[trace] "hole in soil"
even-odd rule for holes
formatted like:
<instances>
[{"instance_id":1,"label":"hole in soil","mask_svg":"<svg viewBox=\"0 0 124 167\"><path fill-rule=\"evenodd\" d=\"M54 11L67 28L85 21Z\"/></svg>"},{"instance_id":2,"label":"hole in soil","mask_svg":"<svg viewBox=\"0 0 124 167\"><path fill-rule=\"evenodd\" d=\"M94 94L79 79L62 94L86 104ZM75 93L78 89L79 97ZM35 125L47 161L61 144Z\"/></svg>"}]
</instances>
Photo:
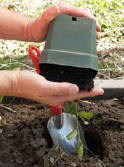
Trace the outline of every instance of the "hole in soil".
<instances>
[{"instance_id":1,"label":"hole in soil","mask_svg":"<svg viewBox=\"0 0 124 167\"><path fill-rule=\"evenodd\" d=\"M43 135L42 133L43 138L45 138L47 145L46 146L47 148L51 148L53 145L53 143L51 137L47 128L47 126L45 126L44 131Z\"/></svg>"},{"instance_id":2,"label":"hole in soil","mask_svg":"<svg viewBox=\"0 0 124 167\"><path fill-rule=\"evenodd\" d=\"M95 132L91 132L87 130L86 129L84 136L85 134L85 137L88 149L89 149L88 153L89 155L94 154L100 156L101 159L103 159L103 146L101 137Z\"/></svg>"},{"instance_id":3,"label":"hole in soil","mask_svg":"<svg viewBox=\"0 0 124 167\"><path fill-rule=\"evenodd\" d=\"M86 142L88 149L88 154L89 156L96 155L100 157L102 160L103 158L103 143L101 138L99 134L94 131L92 132L89 130L85 130L84 134L86 141ZM46 148L51 148L53 147L53 143L51 137L47 128L47 126L45 126L44 129L44 133L42 135L44 139L45 139L47 144L46 143ZM47 155L47 152L46 153Z\"/></svg>"},{"instance_id":4,"label":"hole in soil","mask_svg":"<svg viewBox=\"0 0 124 167\"><path fill-rule=\"evenodd\" d=\"M77 21L77 18L76 17L72 17L72 21Z\"/></svg>"}]
</instances>

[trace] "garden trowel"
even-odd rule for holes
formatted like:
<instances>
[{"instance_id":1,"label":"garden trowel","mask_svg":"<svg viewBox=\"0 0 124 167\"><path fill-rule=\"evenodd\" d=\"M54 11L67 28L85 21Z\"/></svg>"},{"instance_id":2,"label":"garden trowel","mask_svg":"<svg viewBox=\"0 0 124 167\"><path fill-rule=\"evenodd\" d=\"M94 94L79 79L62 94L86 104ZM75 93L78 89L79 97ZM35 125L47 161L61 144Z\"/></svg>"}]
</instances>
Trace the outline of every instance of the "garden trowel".
<instances>
[{"instance_id":1,"label":"garden trowel","mask_svg":"<svg viewBox=\"0 0 124 167\"><path fill-rule=\"evenodd\" d=\"M77 146L78 142L78 135L74 137L70 140L67 139L67 135L73 131L76 128L78 122L78 124L78 126L82 142L85 147L87 149L84 134L84 133L80 125L80 124L77 119L77 117L71 114L66 113L62 113L62 105L57 105L59 106L50 106L50 109L52 117L48 120L48 122L47 127L51 136L52 140L54 144L55 145L59 145L64 152L68 154L69 154L76 151ZM42 71L40 71L39 64L40 55L40 51L36 48L34 46L30 46L29 50L29 54L33 62L35 68L38 74L42 74ZM35 51L36 55L34 53Z\"/></svg>"}]
</instances>

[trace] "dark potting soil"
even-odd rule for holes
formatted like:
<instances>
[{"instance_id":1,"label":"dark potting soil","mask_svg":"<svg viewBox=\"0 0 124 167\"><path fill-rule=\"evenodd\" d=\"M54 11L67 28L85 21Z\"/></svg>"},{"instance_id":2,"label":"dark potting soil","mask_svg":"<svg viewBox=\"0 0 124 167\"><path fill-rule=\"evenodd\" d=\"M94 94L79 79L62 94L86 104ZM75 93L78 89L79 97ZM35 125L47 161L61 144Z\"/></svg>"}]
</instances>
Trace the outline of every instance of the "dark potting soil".
<instances>
[{"instance_id":1,"label":"dark potting soil","mask_svg":"<svg viewBox=\"0 0 124 167\"><path fill-rule=\"evenodd\" d=\"M2 117L2 121L0 123L0 167L124 167L124 153L123 155L124 147L124 120L123 116L124 112L124 104L117 100L97 101L92 102L88 101L76 101L78 111L87 111L92 112L96 115L94 117L87 126L83 126L85 133L86 140L89 150L89 154L84 156L80 162L75 154L69 156L63 153L59 147L55 147L53 144L46 126L50 115L49 110L46 106L26 100L18 98L5 98L3 105L11 108L17 112L13 112L8 110L1 106L0 107L0 116ZM63 112L65 107L71 103L66 103L63 107Z\"/></svg>"},{"instance_id":2,"label":"dark potting soil","mask_svg":"<svg viewBox=\"0 0 124 167\"><path fill-rule=\"evenodd\" d=\"M40 67L41 75L43 75L47 80L57 82L68 82L73 83L77 85L78 85L79 89L82 90L86 90L90 91L94 86L94 84L93 79L94 79L97 72L95 70L84 68L79 68L67 66L62 66L51 64L41 64Z\"/></svg>"}]
</instances>

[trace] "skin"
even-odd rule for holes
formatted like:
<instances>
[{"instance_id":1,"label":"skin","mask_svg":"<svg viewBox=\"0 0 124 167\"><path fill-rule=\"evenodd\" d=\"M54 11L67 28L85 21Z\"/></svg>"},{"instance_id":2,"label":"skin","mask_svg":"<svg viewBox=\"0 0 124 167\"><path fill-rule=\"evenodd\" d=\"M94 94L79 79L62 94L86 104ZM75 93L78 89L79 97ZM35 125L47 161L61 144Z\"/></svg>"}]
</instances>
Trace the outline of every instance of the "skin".
<instances>
[{"instance_id":1,"label":"skin","mask_svg":"<svg viewBox=\"0 0 124 167\"><path fill-rule=\"evenodd\" d=\"M0 95L5 96L12 96L21 97L33 100L42 103L50 105L55 106L62 103L66 101L70 101L86 97L91 97L99 95L101 95L105 92L100 88L94 88L89 92L79 92L79 88L75 85L70 83L63 83L51 82L47 80L42 76L33 72L27 71L0 71ZM84 17L86 17L91 18L96 20L96 28L98 32L101 30L100 26L97 20L89 13L83 9L81 8L77 8L64 3L60 3L57 5L53 5L43 12L43 13L40 17L33 19L27 18L20 15L12 12L6 9L1 9L0 7L0 38L3 39L16 40L36 42L41 42L45 40L49 27L51 21L59 14L65 14L73 16Z\"/></svg>"}]
</instances>

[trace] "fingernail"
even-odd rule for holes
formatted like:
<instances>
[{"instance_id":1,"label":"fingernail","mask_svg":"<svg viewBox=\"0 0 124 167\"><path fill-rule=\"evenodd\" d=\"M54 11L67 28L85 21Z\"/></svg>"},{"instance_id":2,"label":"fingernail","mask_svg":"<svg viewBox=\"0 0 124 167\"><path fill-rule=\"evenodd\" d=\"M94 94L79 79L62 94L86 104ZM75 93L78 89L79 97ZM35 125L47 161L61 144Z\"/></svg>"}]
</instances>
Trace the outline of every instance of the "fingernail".
<instances>
[{"instance_id":1,"label":"fingernail","mask_svg":"<svg viewBox=\"0 0 124 167\"><path fill-rule=\"evenodd\" d=\"M104 90L102 88L96 87L98 88L94 88L96 92L96 95L103 95L104 94Z\"/></svg>"},{"instance_id":2,"label":"fingernail","mask_svg":"<svg viewBox=\"0 0 124 167\"><path fill-rule=\"evenodd\" d=\"M73 85L71 86L70 86L69 90L69 94L74 94L78 93L79 90L77 86Z\"/></svg>"},{"instance_id":3,"label":"fingernail","mask_svg":"<svg viewBox=\"0 0 124 167\"><path fill-rule=\"evenodd\" d=\"M103 95L104 94L104 90L100 88L99 89L100 95Z\"/></svg>"}]
</instances>

